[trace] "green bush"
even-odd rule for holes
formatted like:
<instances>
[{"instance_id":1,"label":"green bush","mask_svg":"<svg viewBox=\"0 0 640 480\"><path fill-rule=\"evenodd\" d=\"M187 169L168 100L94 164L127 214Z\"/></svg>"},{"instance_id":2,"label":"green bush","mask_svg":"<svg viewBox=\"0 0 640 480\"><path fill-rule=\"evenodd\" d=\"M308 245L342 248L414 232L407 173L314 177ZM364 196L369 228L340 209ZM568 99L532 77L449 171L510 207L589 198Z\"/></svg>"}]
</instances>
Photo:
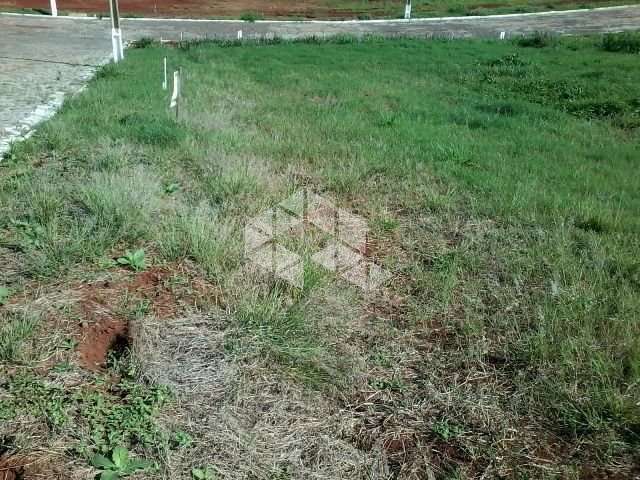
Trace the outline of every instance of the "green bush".
<instances>
[{"instance_id":1,"label":"green bush","mask_svg":"<svg viewBox=\"0 0 640 480\"><path fill-rule=\"evenodd\" d=\"M640 33L636 32L625 32L623 33L615 33L605 34L602 39L600 46L601 49L611 52L634 53L640 53Z\"/></svg>"}]
</instances>

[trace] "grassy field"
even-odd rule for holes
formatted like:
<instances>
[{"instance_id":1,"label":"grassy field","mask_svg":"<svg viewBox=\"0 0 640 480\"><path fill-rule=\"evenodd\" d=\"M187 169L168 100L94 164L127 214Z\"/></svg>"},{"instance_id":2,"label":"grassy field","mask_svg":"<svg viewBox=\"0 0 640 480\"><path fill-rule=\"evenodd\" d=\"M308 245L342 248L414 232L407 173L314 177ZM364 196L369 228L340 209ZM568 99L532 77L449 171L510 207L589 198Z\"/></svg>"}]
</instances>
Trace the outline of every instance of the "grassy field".
<instances>
[{"instance_id":1,"label":"grassy field","mask_svg":"<svg viewBox=\"0 0 640 480\"><path fill-rule=\"evenodd\" d=\"M103 68L86 91L74 98L32 138L14 146L0 166L0 469L24 467L28 478L92 478L94 464L138 478L295 479L632 478L637 473L640 426L640 177L636 174L640 141L640 36L629 34L594 38L531 37L512 42L335 39L329 42L209 43L131 49L124 63ZM298 289L250 267L244 258L243 229L248 220L305 186L369 221L371 246L365 254L394 275L382 290L366 294L306 261L304 288ZM185 73L182 118L176 122L160 85L162 57ZM288 240L306 259L325 239L298 241ZM126 463L119 447L149 464ZM115 467L96 454L119 460Z\"/></svg>"},{"instance_id":2,"label":"grassy field","mask_svg":"<svg viewBox=\"0 0 640 480\"><path fill-rule=\"evenodd\" d=\"M159 0L152 2L136 0L120 0L121 14L125 16L142 16L220 18L239 18L251 21L259 19L289 18L294 19L310 18L321 19L351 19L404 18L404 0L306 0L302 1L282 0L218 0L214 2L206 0L192 0L184 2L173 0ZM613 6L623 4L636 4L635 0L624 2L612 0L591 0L587 1L569 0L501 0L490 2L483 0L413 0L412 5L412 16L419 17L480 15L533 12ZM108 16L108 9L103 1L87 0L66 0L58 2L60 14L83 12ZM29 13L47 13L49 9L49 0L0 0L0 10Z\"/></svg>"}]
</instances>

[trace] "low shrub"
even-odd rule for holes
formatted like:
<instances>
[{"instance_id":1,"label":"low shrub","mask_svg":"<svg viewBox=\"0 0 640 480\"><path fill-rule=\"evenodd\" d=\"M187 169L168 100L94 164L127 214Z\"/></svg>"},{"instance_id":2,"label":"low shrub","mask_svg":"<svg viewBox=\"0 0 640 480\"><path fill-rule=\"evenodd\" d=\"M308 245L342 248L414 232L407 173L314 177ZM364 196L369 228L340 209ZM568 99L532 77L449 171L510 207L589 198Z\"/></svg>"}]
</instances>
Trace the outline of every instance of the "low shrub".
<instances>
[{"instance_id":1,"label":"low shrub","mask_svg":"<svg viewBox=\"0 0 640 480\"><path fill-rule=\"evenodd\" d=\"M615 33L605 34L601 40L600 47L603 50L611 52L634 53L640 53L640 33L636 32L625 32L623 33Z\"/></svg>"},{"instance_id":2,"label":"low shrub","mask_svg":"<svg viewBox=\"0 0 640 480\"><path fill-rule=\"evenodd\" d=\"M556 43L556 38L552 34L545 32L541 32L537 31L532 34L524 36L516 41L516 44L521 47L530 48L542 48L546 47L551 46Z\"/></svg>"}]
</instances>

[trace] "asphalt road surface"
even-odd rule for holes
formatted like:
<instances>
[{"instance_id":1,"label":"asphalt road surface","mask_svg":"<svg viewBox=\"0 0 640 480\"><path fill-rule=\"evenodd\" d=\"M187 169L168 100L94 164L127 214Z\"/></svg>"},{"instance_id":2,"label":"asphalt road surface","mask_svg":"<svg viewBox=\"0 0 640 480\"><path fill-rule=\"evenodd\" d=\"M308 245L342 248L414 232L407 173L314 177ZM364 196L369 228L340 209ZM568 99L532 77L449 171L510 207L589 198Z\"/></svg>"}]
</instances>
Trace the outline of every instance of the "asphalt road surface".
<instances>
[{"instance_id":1,"label":"asphalt road surface","mask_svg":"<svg viewBox=\"0 0 640 480\"><path fill-rule=\"evenodd\" d=\"M6 149L11 141L29 134L37 123L51 116L61 104L65 96L79 90L99 65L108 61L111 50L110 19L57 17L0 14L0 154ZM313 22L269 21L250 23L238 21L145 19L122 19L123 40L130 41L145 37L169 40L211 38L235 39L241 29L244 39L266 38L270 37L293 38L311 36L325 37L337 34L459 38L464 37L497 37L504 31L507 38L538 31L560 34L587 34L640 29L640 5L602 9L479 17L460 17L381 21Z\"/></svg>"}]
</instances>

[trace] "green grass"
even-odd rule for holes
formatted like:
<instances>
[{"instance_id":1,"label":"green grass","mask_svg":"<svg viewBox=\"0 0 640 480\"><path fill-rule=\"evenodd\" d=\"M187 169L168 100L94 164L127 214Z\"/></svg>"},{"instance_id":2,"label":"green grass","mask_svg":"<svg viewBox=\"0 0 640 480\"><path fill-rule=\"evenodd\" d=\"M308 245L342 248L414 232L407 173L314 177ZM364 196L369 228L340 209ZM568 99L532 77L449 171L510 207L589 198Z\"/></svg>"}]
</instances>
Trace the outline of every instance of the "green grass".
<instances>
[{"instance_id":1,"label":"green grass","mask_svg":"<svg viewBox=\"0 0 640 480\"><path fill-rule=\"evenodd\" d=\"M226 362L238 362L248 371L260 364L286 383L293 382L364 423L350 441L367 452L393 428L413 440L404 461L390 455L390 467L396 474L421 457L419 445L446 443L459 454L431 460L442 478L449 474L465 478L500 457L501 466L534 479L545 475L517 452L560 441L576 454L553 452L553 471L577 479L587 464L603 472L629 472L640 437L640 347L639 178L635 173L640 143L640 72L632 49L638 34L600 38L533 38L514 42L389 40L339 38L332 41L190 44L171 51L154 45L130 51L124 64L104 68L83 94L66 102L61 112L26 142L15 145L1 167L4 180L0 185L0 255L23 266L5 285L13 291L33 291L32 278L43 284L81 274L115 252L144 248L149 263L192 262L224 293ZM379 262L395 276L382 299L369 298L323 274L308 269L305 289L299 292L272 280L240 273L243 263L242 229L247 220L306 184L369 220ZM164 56L185 74L183 118L176 124L156 74ZM10 327L0 343L0 361L14 361L21 330ZM504 452L500 438L518 445ZM377 400L360 405L374 390ZM377 422L397 411L394 421ZM105 98L117 99L106 109Z\"/></svg>"},{"instance_id":2,"label":"green grass","mask_svg":"<svg viewBox=\"0 0 640 480\"><path fill-rule=\"evenodd\" d=\"M464 16L521 13L587 8L595 8L616 5L616 3L607 1L582 2L576 1L547 1L535 0L531 1L511 0L500 0L493 2L487 2L483 0L437 0L433 1L419 0L412 0L412 17L457 16ZM402 18L404 14L404 1L391 1L385 0L377 2L358 0L353 1L335 0L329 0L327 6L335 12L342 13L346 17L353 17L367 15L365 19L382 17L391 18Z\"/></svg>"}]
</instances>

